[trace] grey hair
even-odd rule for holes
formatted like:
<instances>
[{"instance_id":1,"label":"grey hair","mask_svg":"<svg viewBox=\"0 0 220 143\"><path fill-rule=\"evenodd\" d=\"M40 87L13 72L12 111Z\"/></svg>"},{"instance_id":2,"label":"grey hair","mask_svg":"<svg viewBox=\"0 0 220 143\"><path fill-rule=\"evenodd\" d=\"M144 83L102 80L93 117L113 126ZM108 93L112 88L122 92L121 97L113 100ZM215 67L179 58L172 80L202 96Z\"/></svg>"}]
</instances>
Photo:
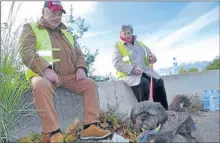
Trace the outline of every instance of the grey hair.
<instances>
[{"instance_id":1,"label":"grey hair","mask_svg":"<svg viewBox=\"0 0 220 143\"><path fill-rule=\"evenodd\" d=\"M121 27L121 29L120 33L125 31L126 30L130 30L133 35L133 29L132 25L128 24L128 25L123 24Z\"/></svg>"}]
</instances>

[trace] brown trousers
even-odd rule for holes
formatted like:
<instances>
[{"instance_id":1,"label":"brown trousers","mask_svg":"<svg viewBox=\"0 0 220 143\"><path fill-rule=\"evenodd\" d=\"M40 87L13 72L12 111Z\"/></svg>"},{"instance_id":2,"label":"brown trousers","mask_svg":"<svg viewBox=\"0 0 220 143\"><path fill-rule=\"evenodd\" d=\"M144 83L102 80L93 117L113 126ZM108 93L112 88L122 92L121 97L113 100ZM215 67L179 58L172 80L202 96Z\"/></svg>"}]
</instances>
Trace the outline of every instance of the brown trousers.
<instances>
[{"instance_id":1,"label":"brown trousers","mask_svg":"<svg viewBox=\"0 0 220 143\"><path fill-rule=\"evenodd\" d=\"M42 124L42 128L44 133L48 133L58 129L59 127L60 129L60 124L58 120L58 116L54 106L53 96L54 90L55 90L57 86L45 78L40 76L36 76L31 79L31 84L33 88L34 103L37 109L40 114L40 116ZM84 111L84 125L96 122L98 122L100 110L99 107L97 93L97 87L95 81L89 78L82 80L77 81L76 78L75 74L73 75L69 75L63 76L60 82L62 88L75 92L81 95L83 95Z\"/></svg>"}]
</instances>

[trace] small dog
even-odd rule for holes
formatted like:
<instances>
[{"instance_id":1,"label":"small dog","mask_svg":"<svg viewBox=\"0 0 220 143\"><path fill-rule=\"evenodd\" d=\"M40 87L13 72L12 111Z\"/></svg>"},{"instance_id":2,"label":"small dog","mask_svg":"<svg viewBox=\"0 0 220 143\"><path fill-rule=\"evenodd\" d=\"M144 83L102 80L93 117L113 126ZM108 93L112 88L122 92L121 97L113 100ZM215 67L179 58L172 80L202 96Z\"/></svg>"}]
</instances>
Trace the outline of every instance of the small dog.
<instances>
[{"instance_id":1,"label":"small dog","mask_svg":"<svg viewBox=\"0 0 220 143\"><path fill-rule=\"evenodd\" d=\"M173 142L177 134L179 134L183 136L187 141L188 142L203 142L200 135L194 137L192 134L196 130L196 126L187 108L190 104L190 102L186 96L178 95L174 98L174 99L172 103L170 105L168 110L167 112L159 102L145 101L137 103L137 104L131 111L131 118L132 122L136 125L137 128L141 128L147 130L152 130L161 125L160 129L156 135L151 135L148 137L146 142L153 142L157 143L162 142ZM180 106L181 102L183 105L183 107Z\"/></svg>"}]
</instances>

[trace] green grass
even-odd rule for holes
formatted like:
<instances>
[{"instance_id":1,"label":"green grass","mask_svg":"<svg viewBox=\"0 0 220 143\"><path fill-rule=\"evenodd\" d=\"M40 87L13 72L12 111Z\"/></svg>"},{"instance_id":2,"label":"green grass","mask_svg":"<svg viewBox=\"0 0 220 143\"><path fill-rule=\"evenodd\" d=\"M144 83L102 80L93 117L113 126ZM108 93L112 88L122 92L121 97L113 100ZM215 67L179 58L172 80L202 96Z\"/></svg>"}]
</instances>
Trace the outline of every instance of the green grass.
<instances>
[{"instance_id":1,"label":"green grass","mask_svg":"<svg viewBox=\"0 0 220 143\"><path fill-rule=\"evenodd\" d=\"M12 56L4 56L2 59L1 63L0 74L0 124L0 128L1 128L0 132L1 138L1 142L7 142L9 138L13 138L14 137L10 136L9 131L13 130L21 117L30 113L31 112L27 110L30 105L32 105L32 103L25 103L25 102L22 97L29 86L29 83L23 79L24 72L17 72L18 67L13 64L14 60Z\"/></svg>"},{"instance_id":2,"label":"green grass","mask_svg":"<svg viewBox=\"0 0 220 143\"><path fill-rule=\"evenodd\" d=\"M28 111L29 106L33 103L28 103L24 100L22 95L24 95L26 91L30 84L24 79L24 72L21 70L23 65L19 57L18 50L18 41L20 26L14 28L16 15L20 6L18 6L18 9L14 9L15 2L12 2L11 6L9 10L7 22L5 23L1 23L1 36L0 59L0 142L7 142L11 138L15 138L8 133L16 128L18 123L19 119L33 113L32 111Z\"/></svg>"}]
</instances>

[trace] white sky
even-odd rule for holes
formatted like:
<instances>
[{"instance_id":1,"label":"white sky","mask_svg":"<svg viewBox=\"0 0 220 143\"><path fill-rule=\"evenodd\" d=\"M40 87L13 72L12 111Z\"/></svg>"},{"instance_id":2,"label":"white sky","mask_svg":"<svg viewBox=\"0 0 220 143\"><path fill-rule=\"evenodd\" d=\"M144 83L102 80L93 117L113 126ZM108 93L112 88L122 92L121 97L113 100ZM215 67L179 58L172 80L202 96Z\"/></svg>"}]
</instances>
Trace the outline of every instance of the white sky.
<instances>
[{"instance_id":1,"label":"white sky","mask_svg":"<svg viewBox=\"0 0 220 143\"><path fill-rule=\"evenodd\" d=\"M22 22L25 18L34 18L38 17L38 19L41 15L41 13L44 3L44 1L16 1L15 4L15 8L17 8L19 4L21 4L20 8L17 14L17 18L16 18L18 22ZM71 3L72 4L74 11L74 15L79 16L85 17L90 13L91 13L95 10L97 2L85 1L81 2L77 1L69 2L71 1L64 1L66 2L62 2L64 9L68 12L70 8ZM4 22L7 20L8 15L12 2L10 1L3 1L1 5L1 21Z\"/></svg>"}]
</instances>

